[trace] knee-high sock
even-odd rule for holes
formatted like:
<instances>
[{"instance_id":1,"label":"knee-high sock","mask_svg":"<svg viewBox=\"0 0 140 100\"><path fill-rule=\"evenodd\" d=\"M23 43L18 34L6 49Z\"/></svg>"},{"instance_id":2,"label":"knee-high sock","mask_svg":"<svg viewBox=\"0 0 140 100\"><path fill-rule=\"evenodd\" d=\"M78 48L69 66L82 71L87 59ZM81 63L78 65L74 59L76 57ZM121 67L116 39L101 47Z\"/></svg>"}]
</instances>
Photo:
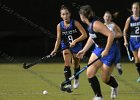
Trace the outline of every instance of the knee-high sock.
<instances>
[{"instance_id":1,"label":"knee-high sock","mask_svg":"<svg viewBox=\"0 0 140 100\"><path fill-rule=\"evenodd\" d=\"M79 70L80 72L80 65L79 67L74 69L74 74L76 74ZM79 75L75 77L75 79L79 79Z\"/></svg>"},{"instance_id":2,"label":"knee-high sock","mask_svg":"<svg viewBox=\"0 0 140 100\"><path fill-rule=\"evenodd\" d=\"M110 80L107 82L105 83L108 85L114 88L118 87L118 84L116 80L113 76L110 76Z\"/></svg>"},{"instance_id":3,"label":"knee-high sock","mask_svg":"<svg viewBox=\"0 0 140 100\"><path fill-rule=\"evenodd\" d=\"M94 92L96 96L101 97L102 97L102 95L99 82L96 76L92 77L94 78L89 78L88 80L90 84L92 89Z\"/></svg>"},{"instance_id":4,"label":"knee-high sock","mask_svg":"<svg viewBox=\"0 0 140 100\"><path fill-rule=\"evenodd\" d=\"M136 65L135 63L137 71L139 74L140 77L140 63L136 63Z\"/></svg>"},{"instance_id":5,"label":"knee-high sock","mask_svg":"<svg viewBox=\"0 0 140 100\"><path fill-rule=\"evenodd\" d=\"M65 80L67 80L71 77L71 73L70 66L65 66L64 70ZM68 82L68 84L71 84L71 82Z\"/></svg>"}]
</instances>

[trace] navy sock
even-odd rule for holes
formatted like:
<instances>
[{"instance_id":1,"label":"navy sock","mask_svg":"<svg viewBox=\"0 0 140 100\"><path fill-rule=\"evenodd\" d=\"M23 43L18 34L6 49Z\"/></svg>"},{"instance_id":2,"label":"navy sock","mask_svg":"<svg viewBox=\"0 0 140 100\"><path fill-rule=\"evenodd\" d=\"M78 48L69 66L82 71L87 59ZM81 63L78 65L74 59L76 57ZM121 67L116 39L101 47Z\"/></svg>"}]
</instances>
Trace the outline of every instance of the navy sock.
<instances>
[{"instance_id":1,"label":"navy sock","mask_svg":"<svg viewBox=\"0 0 140 100\"><path fill-rule=\"evenodd\" d=\"M136 64L137 71L139 74L140 77L140 63L136 63L135 66Z\"/></svg>"},{"instance_id":2,"label":"navy sock","mask_svg":"<svg viewBox=\"0 0 140 100\"><path fill-rule=\"evenodd\" d=\"M67 80L71 77L71 73L70 66L65 66L64 71L65 79ZM66 83L69 84L71 84L71 82Z\"/></svg>"},{"instance_id":3,"label":"navy sock","mask_svg":"<svg viewBox=\"0 0 140 100\"><path fill-rule=\"evenodd\" d=\"M92 89L97 97L102 97L102 95L99 82L96 76L92 77L94 78L88 78L88 80L90 84Z\"/></svg>"},{"instance_id":4,"label":"navy sock","mask_svg":"<svg viewBox=\"0 0 140 100\"><path fill-rule=\"evenodd\" d=\"M116 80L113 76L110 76L110 80L107 82L105 83L108 85L114 88L117 88L118 86L118 84Z\"/></svg>"},{"instance_id":5,"label":"navy sock","mask_svg":"<svg viewBox=\"0 0 140 100\"><path fill-rule=\"evenodd\" d=\"M79 67L74 69L74 74L75 74L80 71L80 65ZM79 79L79 75L78 74L75 78L75 79Z\"/></svg>"}]
</instances>

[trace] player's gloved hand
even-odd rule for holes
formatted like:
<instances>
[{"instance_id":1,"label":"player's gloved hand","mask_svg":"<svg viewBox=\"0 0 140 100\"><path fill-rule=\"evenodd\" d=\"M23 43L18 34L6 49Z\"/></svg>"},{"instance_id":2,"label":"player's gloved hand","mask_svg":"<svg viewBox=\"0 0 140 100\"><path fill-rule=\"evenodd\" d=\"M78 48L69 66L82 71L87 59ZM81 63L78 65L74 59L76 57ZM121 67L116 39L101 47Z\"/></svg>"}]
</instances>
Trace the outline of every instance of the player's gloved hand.
<instances>
[{"instance_id":1,"label":"player's gloved hand","mask_svg":"<svg viewBox=\"0 0 140 100\"><path fill-rule=\"evenodd\" d=\"M76 56L78 58L82 59L84 56L86 52L83 50L82 50L78 52Z\"/></svg>"}]
</instances>

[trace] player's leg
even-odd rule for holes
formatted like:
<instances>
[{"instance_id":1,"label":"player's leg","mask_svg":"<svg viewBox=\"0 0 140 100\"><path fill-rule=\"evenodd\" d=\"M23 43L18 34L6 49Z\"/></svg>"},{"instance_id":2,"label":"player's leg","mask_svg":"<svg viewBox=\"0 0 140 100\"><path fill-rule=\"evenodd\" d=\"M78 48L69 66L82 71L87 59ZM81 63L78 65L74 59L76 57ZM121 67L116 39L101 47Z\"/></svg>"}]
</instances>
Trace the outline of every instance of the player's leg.
<instances>
[{"instance_id":1,"label":"player's leg","mask_svg":"<svg viewBox=\"0 0 140 100\"><path fill-rule=\"evenodd\" d=\"M101 87L100 89L100 84L96 76L96 74L98 70L102 65L102 62L99 60L87 68L87 74L88 80L95 95L94 99L92 100L96 100L97 98L102 98ZM97 57L93 52L91 55L88 63L89 63L96 59ZM101 100L103 99L99 99Z\"/></svg>"},{"instance_id":2,"label":"player's leg","mask_svg":"<svg viewBox=\"0 0 140 100\"><path fill-rule=\"evenodd\" d=\"M74 69L74 74L75 74L80 71L80 59L76 57L76 54L73 54L72 62L74 66L73 65ZM75 77L74 81L73 86L75 89L79 87L79 75Z\"/></svg>"},{"instance_id":3,"label":"player's leg","mask_svg":"<svg viewBox=\"0 0 140 100\"><path fill-rule=\"evenodd\" d=\"M119 75L122 75L123 72L121 63L117 63L116 65L115 63L115 66L117 70Z\"/></svg>"},{"instance_id":4,"label":"player's leg","mask_svg":"<svg viewBox=\"0 0 140 100\"><path fill-rule=\"evenodd\" d=\"M76 53L78 53L81 49L82 51L82 45L83 44L79 43L77 44L71 49L72 55L72 61L74 69L74 74L75 74L80 71L80 59L76 57ZM79 75L75 77L73 86L75 89L78 88L79 84Z\"/></svg>"},{"instance_id":5,"label":"player's leg","mask_svg":"<svg viewBox=\"0 0 140 100\"><path fill-rule=\"evenodd\" d=\"M140 38L135 38L137 37L134 38L130 37L130 49L132 52L135 60L135 64L137 71L139 75L139 78L140 76L140 59L138 57L140 44ZM138 77L137 82L140 82L140 77L139 79Z\"/></svg>"},{"instance_id":6,"label":"player's leg","mask_svg":"<svg viewBox=\"0 0 140 100\"><path fill-rule=\"evenodd\" d=\"M120 49L120 45L119 41L116 41L117 46L116 51L117 56L116 54L117 58L116 56L115 66L117 70L119 75L122 75L123 72L122 67L120 62L121 56Z\"/></svg>"},{"instance_id":7,"label":"player's leg","mask_svg":"<svg viewBox=\"0 0 140 100\"><path fill-rule=\"evenodd\" d=\"M139 79L138 77L137 82L140 82L140 61L138 57L138 55L139 51L134 51L132 52L135 59L135 64L137 71L139 75Z\"/></svg>"},{"instance_id":8,"label":"player's leg","mask_svg":"<svg viewBox=\"0 0 140 100\"><path fill-rule=\"evenodd\" d=\"M117 46L116 55L115 66L120 76L121 75L122 75L123 72L122 67L120 62L121 56L121 54L119 48Z\"/></svg>"},{"instance_id":9,"label":"player's leg","mask_svg":"<svg viewBox=\"0 0 140 100\"><path fill-rule=\"evenodd\" d=\"M139 61L140 59L140 48L139 46L138 55Z\"/></svg>"},{"instance_id":10,"label":"player's leg","mask_svg":"<svg viewBox=\"0 0 140 100\"><path fill-rule=\"evenodd\" d=\"M115 78L112 76L111 75L112 72L114 67L112 66L110 67L105 64L103 64L102 69L102 74L101 75L103 82L110 86L111 86L111 99L113 99L117 97L118 93L118 84Z\"/></svg>"},{"instance_id":11,"label":"player's leg","mask_svg":"<svg viewBox=\"0 0 140 100\"><path fill-rule=\"evenodd\" d=\"M111 91L112 89L111 93L111 97L112 99L116 98L116 97L118 94L118 84L116 80L112 75L111 77L112 71L113 73L114 66L112 66L115 62L117 58L117 52L116 54L117 47L115 43L114 43L110 49L110 51L109 51L107 56L104 57L100 60L103 62L102 71L101 77L102 77L103 82L110 86L111 86Z\"/></svg>"},{"instance_id":12,"label":"player's leg","mask_svg":"<svg viewBox=\"0 0 140 100\"><path fill-rule=\"evenodd\" d=\"M71 63L72 55L69 49L67 49L63 51L64 65L64 75L66 80L70 79L68 78L71 77L71 68L70 70ZM71 82L68 82L67 86L66 84L66 88L68 88L72 89Z\"/></svg>"}]
</instances>

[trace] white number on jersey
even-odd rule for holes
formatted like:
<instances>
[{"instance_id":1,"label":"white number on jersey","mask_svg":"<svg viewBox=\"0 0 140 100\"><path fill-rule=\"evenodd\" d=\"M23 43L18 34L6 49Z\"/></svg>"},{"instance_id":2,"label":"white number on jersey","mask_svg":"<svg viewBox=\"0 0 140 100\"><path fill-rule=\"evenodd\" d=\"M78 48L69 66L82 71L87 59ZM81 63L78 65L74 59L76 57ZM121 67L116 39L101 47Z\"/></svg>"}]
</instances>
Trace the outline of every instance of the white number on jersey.
<instances>
[{"instance_id":1,"label":"white number on jersey","mask_svg":"<svg viewBox=\"0 0 140 100\"><path fill-rule=\"evenodd\" d=\"M94 39L95 38L97 38L96 34L93 34L89 33L90 37Z\"/></svg>"},{"instance_id":2,"label":"white number on jersey","mask_svg":"<svg viewBox=\"0 0 140 100\"><path fill-rule=\"evenodd\" d=\"M135 27L135 34L139 34L140 28L139 27Z\"/></svg>"},{"instance_id":3,"label":"white number on jersey","mask_svg":"<svg viewBox=\"0 0 140 100\"><path fill-rule=\"evenodd\" d=\"M73 39L72 35L69 35L68 37L69 43L72 43Z\"/></svg>"}]
</instances>

